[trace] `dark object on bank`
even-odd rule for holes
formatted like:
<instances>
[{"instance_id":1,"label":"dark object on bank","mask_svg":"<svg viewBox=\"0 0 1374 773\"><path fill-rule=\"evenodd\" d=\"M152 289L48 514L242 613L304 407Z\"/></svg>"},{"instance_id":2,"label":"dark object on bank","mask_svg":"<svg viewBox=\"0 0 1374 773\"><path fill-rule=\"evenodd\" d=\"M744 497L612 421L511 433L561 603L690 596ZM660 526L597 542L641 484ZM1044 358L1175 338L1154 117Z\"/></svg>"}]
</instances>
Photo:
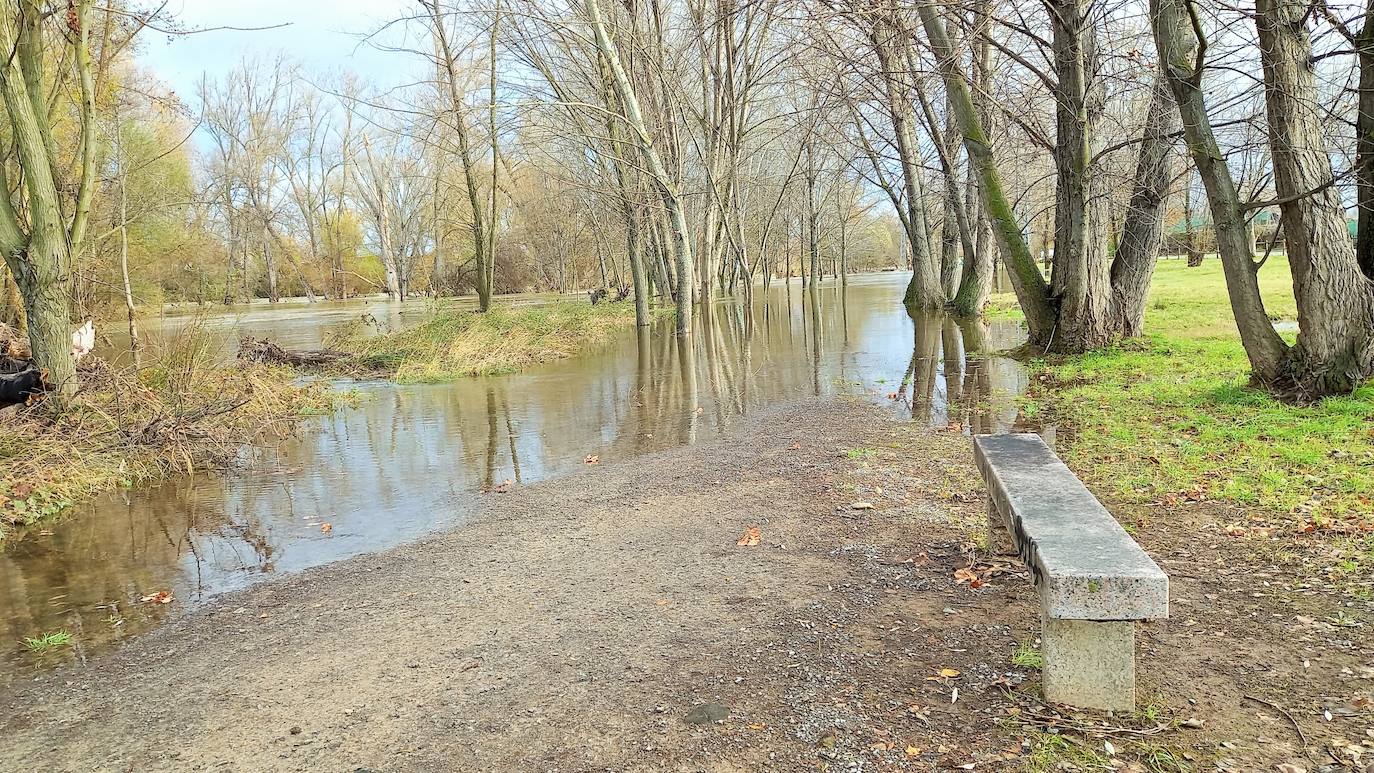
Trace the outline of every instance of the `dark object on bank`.
<instances>
[{"instance_id":1,"label":"dark object on bank","mask_svg":"<svg viewBox=\"0 0 1374 773\"><path fill-rule=\"evenodd\" d=\"M606 297L608 291L604 288L599 288L588 292L588 294L592 305L595 305L601 300Z\"/></svg>"},{"instance_id":2,"label":"dark object on bank","mask_svg":"<svg viewBox=\"0 0 1374 773\"><path fill-rule=\"evenodd\" d=\"M246 337L240 340L238 358L245 361L272 364L282 364L296 366L318 366L332 363L349 356L348 352L328 349L312 350L289 350L267 339L260 339Z\"/></svg>"},{"instance_id":3,"label":"dark object on bank","mask_svg":"<svg viewBox=\"0 0 1374 773\"><path fill-rule=\"evenodd\" d=\"M623 286L618 290L613 302L622 302L626 300L630 294L631 290L630 286Z\"/></svg>"},{"instance_id":4,"label":"dark object on bank","mask_svg":"<svg viewBox=\"0 0 1374 773\"><path fill-rule=\"evenodd\" d=\"M42 394L47 388L45 373L30 362L16 360L4 356L0 361L0 406L6 406L26 403ZM19 364L19 369L10 371L14 364Z\"/></svg>"}]
</instances>

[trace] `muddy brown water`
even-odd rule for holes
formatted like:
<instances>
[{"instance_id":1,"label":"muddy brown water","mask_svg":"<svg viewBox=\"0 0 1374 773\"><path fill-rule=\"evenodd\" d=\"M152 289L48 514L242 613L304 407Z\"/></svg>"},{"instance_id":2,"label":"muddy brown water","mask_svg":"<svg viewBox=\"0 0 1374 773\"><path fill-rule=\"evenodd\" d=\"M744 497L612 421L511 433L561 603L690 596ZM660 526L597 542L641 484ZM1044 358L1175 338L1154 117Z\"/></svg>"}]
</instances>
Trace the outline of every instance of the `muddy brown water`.
<instances>
[{"instance_id":1,"label":"muddy brown water","mask_svg":"<svg viewBox=\"0 0 1374 773\"><path fill-rule=\"evenodd\" d=\"M803 396L857 395L880 401L913 422L983 432L1009 429L1020 419L1014 400L1028 382L1023 365L995 354L1025 341L1019 323L961 323L935 315L912 318L900 304L908 274L852 276L846 288L832 282L804 291L794 283L757 293L751 321L739 301L715 303L708 319L698 318L689 346L679 345L666 318L644 336L628 329L616 342L585 356L510 374L435 385L346 382L364 395L360 406L306 422L298 433L275 447L244 450L242 468L225 475L193 475L100 498L49 524L13 535L0 555L0 682L64 661L83 659L216 595L271 577L391 546L437 529L462 526L470 503L505 485L518 486L580 468L590 454L607 463L712 436L760 406ZM250 308L200 319L200 324L231 343L244 334L269 337L292 347L319 346L328 331L369 314L384 325L401 326L426 314L426 304L371 301L333 306ZM43 655L29 652L21 640L59 629L73 634L74 645ZM185 319L167 318L152 326L153 334L171 334ZM158 591L171 591L172 604L139 601Z\"/></svg>"}]
</instances>

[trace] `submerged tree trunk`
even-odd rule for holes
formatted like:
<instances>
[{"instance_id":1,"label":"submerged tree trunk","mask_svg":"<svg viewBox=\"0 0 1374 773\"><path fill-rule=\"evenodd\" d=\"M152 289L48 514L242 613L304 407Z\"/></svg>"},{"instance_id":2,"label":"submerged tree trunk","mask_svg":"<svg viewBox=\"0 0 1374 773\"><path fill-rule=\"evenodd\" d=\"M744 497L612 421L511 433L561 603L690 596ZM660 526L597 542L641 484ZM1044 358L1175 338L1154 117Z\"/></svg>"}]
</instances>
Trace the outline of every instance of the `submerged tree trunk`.
<instances>
[{"instance_id":1,"label":"submerged tree trunk","mask_svg":"<svg viewBox=\"0 0 1374 773\"><path fill-rule=\"evenodd\" d=\"M1298 310L1299 333L1287 374L1305 398L1352 391L1374 372L1374 285L1360 268L1348 236L1343 207L1326 147L1314 74L1312 44L1306 27L1309 4L1295 0L1256 0L1256 19L1264 77L1272 166Z\"/></svg>"},{"instance_id":2,"label":"submerged tree trunk","mask_svg":"<svg viewBox=\"0 0 1374 773\"><path fill-rule=\"evenodd\" d=\"M967 316L981 315L992 290L996 273L992 241L992 231L986 208L979 202L977 172L970 163L967 173L964 196L967 227L970 232L957 291L953 300L953 309L956 314ZM991 129L992 112L988 103L988 83L991 77L991 45L986 33L973 35L973 106L985 134ZM987 30L992 0L978 0L974 10L974 29ZM946 108L950 121L949 134L956 134L958 125L957 111L947 90Z\"/></svg>"},{"instance_id":3,"label":"submerged tree trunk","mask_svg":"<svg viewBox=\"0 0 1374 773\"><path fill-rule=\"evenodd\" d=\"M620 60L618 50L603 22L598 0L585 0L585 7L593 29L596 45L606 60L623 109L623 116L633 132L651 180L659 190L667 215L677 272L676 319L676 332L679 337L689 336L691 324L691 289L693 281L691 238L682 200L648 132L633 85Z\"/></svg>"},{"instance_id":4,"label":"submerged tree trunk","mask_svg":"<svg viewBox=\"0 0 1374 773\"><path fill-rule=\"evenodd\" d=\"M901 81L904 57L897 55L909 43L902 28L885 17L879 17L874 23L871 38L883 75L887 108L892 125L903 179L904 199L907 215L905 220L913 273L904 297L905 304L912 308L932 309L941 307L945 300L940 288L939 277L930 241L930 231L924 207L924 176L918 141L915 135L911 96L906 85Z\"/></svg>"},{"instance_id":5,"label":"submerged tree trunk","mask_svg":"<svg viewBox=\"0 0 1374 773\"><path fill-rule=\"evenodd\" d=\"M989 142L970 95L968 84L958 66L936 7L924 2L917 6L927 37L940 65L940 69L946 88L952 96L951 104L957 114L970 164L977 173L980 195L1027 323L1031 344L1044 345L1054 334L1055 312L1048 296L1048 287L1031 254L1002 185Z\"/></svg>"}]
</instances>

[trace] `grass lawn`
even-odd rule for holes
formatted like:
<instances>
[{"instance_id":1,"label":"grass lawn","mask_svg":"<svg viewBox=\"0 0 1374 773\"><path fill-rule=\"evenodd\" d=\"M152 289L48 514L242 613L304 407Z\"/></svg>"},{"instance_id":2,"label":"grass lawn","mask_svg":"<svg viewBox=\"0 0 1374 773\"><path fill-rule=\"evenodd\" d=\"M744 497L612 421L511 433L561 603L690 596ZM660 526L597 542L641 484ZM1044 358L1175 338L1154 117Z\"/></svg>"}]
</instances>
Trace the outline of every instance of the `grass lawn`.
<instances>
[{"instance_id":1,"label":"grass lawn","mask_svg":"<svg viewBox=\"0 0 1374 773\"><path fill-rule=\"evenodd\" d=\"M1248 386L1248 364L1232 319L1219 260L1209 259L1199 268L1187 268L1183 260L1162 260L1155 276L1146 317L1147 338L1082 357L1034 360L1035 381L1025 403L1026 412L1067 427L1070 440L1062 449L1069 464L1101 490L1105 488L1127 501L1146 502L1221 500L1240 505L1252 519L1279 519L1283 528L1360 532L1374 525L1374 385L1312 406L1290 406ZM1260 271L1260 283L1271 318L1290 321L1296 315L1287 260L1276 254ZM995 308L1006 308L1009 299L998 297ZM1291 343L1296 331L1283 334Z\"/></svg>"}]
</instances>

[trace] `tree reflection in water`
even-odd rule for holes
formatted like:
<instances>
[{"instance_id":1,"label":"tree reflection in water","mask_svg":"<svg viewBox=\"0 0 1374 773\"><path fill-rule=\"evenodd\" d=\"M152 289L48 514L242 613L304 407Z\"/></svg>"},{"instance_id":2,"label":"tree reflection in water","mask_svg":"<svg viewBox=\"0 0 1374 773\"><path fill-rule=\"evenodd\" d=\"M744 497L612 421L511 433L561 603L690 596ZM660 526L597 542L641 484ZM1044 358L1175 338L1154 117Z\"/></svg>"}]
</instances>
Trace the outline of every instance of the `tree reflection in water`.
<instances>
[{"instance_id":1,"label":"tree reflection in water","mask_svg":"<svg viewBox=\"0 0 1374 773\"><path fill-rule=\"evenodd\" d=\"M686 341L673 336L670 321L649 331L630 331L602 351L518 373L433 385L354 384L365 396L360 406L319 420L279 448L255 451L246 470L226 476L196 476L100 499L58 523L14 536L0 556L0 656L9 659L0 680L38 665L16 642L48 630L68 629L81 645L56 657L78 657L156 624L174 611L277 572L290 572L393 545L435 529L457 526L506 479L524 485L582 467L588 453L610 464L639 454L716 437L745 415L767 406L812 396L865 395L895 406L900 416L940 427L953 420L978 432L1006 428L1017 420L1015 408L1007 399L1026 386L1021 366L991 353L1020 344L1022 333L1014 323L959 323L937 316L909 317L900 304L903 275L851 277L847 287L825 282L794 293L786 283L756 294L751 309L726 299L712 306ZM302 336L302 319L280 314L254 324L282 324ZM177 601L167 605L139 603L144 594L171 589ZM886 400L900 375L900 400ZM272 337L271 326L251 328L254 335ZM231 341L247 329L224 326Z\"/></svg>"}]
</instances>

